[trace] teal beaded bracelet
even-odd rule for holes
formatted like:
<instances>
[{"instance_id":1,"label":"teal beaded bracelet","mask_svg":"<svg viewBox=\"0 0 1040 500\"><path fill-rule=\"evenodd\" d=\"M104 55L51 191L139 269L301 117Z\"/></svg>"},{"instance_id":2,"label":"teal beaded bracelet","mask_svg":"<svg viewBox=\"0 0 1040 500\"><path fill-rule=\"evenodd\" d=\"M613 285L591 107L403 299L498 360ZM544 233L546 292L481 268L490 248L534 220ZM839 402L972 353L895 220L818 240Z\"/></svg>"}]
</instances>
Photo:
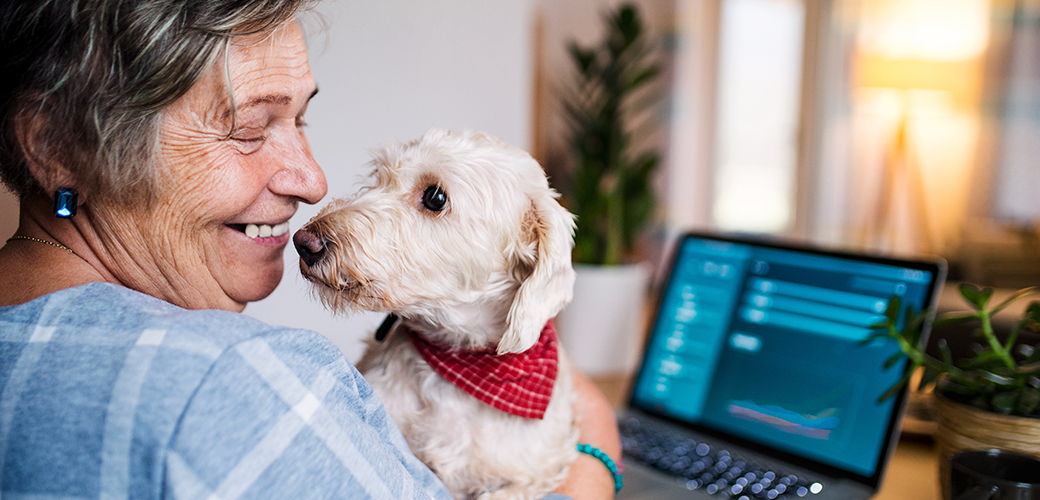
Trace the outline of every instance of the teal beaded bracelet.
<instances>
[{"instance_id":1,"label":"teal beaded bracelet","mask_svg":"<svg viewBox=\"0 0 1040 500\"><path fill-rule=\"evenodd\" d=\"M601 461L612 475L614 482L615 493L619 492L622 487L623 483L622 475L617 465L606 453L599 449L588 444L578 443L577 450L582 453L587 454Z\"/></svg>"}]
</instances>

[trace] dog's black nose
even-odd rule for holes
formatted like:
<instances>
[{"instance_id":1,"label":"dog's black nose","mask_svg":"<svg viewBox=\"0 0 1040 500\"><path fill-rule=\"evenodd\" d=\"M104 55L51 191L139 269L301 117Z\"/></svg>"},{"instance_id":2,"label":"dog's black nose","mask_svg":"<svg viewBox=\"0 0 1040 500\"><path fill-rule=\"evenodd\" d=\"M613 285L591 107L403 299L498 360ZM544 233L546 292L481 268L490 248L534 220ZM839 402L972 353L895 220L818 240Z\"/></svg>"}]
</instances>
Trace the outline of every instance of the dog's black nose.
<instances>
[{"instance_id":1,"label":"dog's black nose","mask_svg":"<svg viewBox=\"0 0 1040 500\"><path fill-rule=\"evenodd\" d=\"M323 239L304 228L295 233L293 239L294 245L303 262L308 266L312 266L323 258L326 248L325 243Z\"/></svg>"}]
</instances>

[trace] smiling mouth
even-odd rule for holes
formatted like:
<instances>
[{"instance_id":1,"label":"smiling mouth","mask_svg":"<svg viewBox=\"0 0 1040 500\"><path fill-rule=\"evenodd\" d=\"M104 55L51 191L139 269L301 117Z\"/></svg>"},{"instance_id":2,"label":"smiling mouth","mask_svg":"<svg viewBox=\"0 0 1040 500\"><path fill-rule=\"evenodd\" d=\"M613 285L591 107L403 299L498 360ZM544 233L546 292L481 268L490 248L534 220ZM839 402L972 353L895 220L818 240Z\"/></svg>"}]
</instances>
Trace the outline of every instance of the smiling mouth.
<instances>
[{"instance_id":1,"label":"smiling mouth","mask_svg":"<svg viewBox=\"0 0 1040 500\"><path fill-rule=\"evenodd\" d=\"M289 222L287 221L282 223L273 225L261 224L226 224L232 229L238 231L253 239L272 237L279 237L289 232Z\"/></svg>"}]
</instances>

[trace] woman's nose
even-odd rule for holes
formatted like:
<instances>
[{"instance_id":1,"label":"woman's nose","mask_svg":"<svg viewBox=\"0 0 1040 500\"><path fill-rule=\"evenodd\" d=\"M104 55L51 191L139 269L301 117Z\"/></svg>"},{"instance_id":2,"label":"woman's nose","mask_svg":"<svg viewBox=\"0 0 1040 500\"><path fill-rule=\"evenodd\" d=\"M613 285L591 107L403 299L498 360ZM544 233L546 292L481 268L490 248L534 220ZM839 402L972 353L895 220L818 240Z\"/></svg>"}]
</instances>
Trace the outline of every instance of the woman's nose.
<instances>
[{"instance_id":1,"label":"woman's nose","mask_svg":"<svg viewBox=\"0 0 1040 500\"><path fill-rule=\"evenodd\" d=\"M328 188L324 172L314 159L305 137L301 133L288 144L285 151L283 168L271 179L270 186L271 191L277 194L298 198L310 204L314 204L318 202L326 195Z\"/></svg>"}]
</instances>

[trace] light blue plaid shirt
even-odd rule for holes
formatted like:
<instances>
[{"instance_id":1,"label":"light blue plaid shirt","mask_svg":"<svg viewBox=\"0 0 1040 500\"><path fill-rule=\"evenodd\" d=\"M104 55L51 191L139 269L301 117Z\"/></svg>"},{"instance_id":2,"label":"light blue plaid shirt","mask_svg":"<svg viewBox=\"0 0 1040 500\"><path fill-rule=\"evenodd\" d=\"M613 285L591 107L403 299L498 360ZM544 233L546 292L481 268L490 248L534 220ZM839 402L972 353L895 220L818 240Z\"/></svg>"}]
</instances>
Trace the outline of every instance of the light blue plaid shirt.
<instances>
[{"instance_id":1,"label":"light blue plaid shirt","mask_svg":"<svg viewBox=\"0 0 1040 500\"><path fill-rule=\"evenodd\" d=\"M399 431L365 380L324 337L312 332L270 326L243 315L221 311L189 311L116 285L96 283L57 292L23 305L0 308L0 496L5 500L113 499L354 498L451 498L437 478L409 452Z\"/></svg>"}]
</instances>

